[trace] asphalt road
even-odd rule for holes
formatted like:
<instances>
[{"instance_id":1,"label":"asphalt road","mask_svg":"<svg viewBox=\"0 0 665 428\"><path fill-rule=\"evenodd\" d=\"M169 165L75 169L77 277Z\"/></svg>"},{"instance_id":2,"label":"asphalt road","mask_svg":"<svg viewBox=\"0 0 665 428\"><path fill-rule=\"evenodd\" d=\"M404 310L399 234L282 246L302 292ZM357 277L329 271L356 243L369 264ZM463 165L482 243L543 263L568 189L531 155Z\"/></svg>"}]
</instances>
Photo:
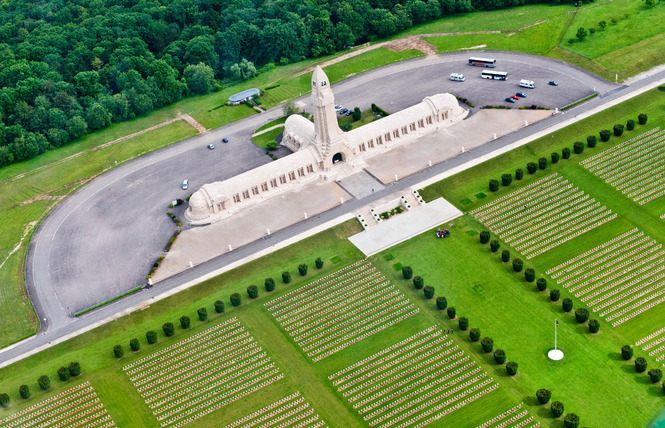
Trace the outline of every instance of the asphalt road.
<instances>
[{"instance_id":1,"label":"asphalt road","mask_svg":"<svg viewBox=\"0 0 665 428\"><path fill-rule=\"evenodd\" d=\"M270 159L248 141L252 130L281 115L281 108L277 108L212 131L142 157L112 170L85 186L60 204L41 224L31 241L26 268L26 279L31 297L42 322L40 334L0 352L1 363L65 335L97 322L186 282L231 263L360 207L387 194L408 187L567 119L569 114L555 116L493 141L479 148L401 180L396 184L361 200L354 200L241 248L161 282L155 287L132 295L78 318L72 318L70 314L142 283L152 261L158 256L174 229L170 219L164 214L171 199L189 194L180 188L184 178L189 179L192 191L207 182L223 179L265 163ZM473 73L480 73L480 69L466 65L467 54L451 54L390 65L355 77L334 86L337 103L364 108L373 102L393 111L415 104L427 95L448 91L465 96L478 105L491 104L499 92L486 85L504 84L507 89L510 82L490 82L480 78L475 82L469 77ZM506 71L522 62L524 76L536 81L537 89L529 91L529 102L541 105L537 100L542 85L538 80L559 80L561 93L555 102L565 105L592 92L594 87L602 96L576 107L573 112L585 111L665 76L661 73L627 87L620 88L585 71L558 61L521 54L492 52L484 54L494 56ZM446 79L451 72L459 72L461 67L466 67L467 82L453 82ZM216 143L215 151L206 150L207 143ZM219 143L222 137L230 138L228 144ZM459 89L463 84L469 95ZM474 99L476 93L487 97ZM554 100L550 94L544 100ZM306 104L310 97L302 97Z\"/></svg>"}]
</instances>

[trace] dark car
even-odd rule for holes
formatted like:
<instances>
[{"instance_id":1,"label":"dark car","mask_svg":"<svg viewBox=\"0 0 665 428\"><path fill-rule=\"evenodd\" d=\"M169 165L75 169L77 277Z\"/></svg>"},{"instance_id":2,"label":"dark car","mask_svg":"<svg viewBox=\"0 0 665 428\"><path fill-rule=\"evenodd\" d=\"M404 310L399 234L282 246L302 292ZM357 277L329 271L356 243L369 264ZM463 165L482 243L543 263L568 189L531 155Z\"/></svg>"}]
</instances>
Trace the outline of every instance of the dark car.
<instances>
[{"instance_id":1,"label":"dark car","mask_svg":"<svg viewBox=\"0 0 665 428\"><path fill-rule=\"evenodd\" d=\"M339 113L341 115L345 115L349 110L346 108L344 108L340 110Z\"/></svg>"},{"instance_id":2,"label":"dark car","mask_svg":"<svg viewBox=\"0 0 665 428\"><path fill-rule=\"evenodd\" d=\"M224 143L228 143L228 139L227 138L223 138L222 141Z\"/></svg>"},{"instance_id":3,"label":"dark car","mask_svg":"<svg viewBox=\"0 0 665 428\"><path fill-rule=\"evenodd\" d=\"M514 99L510 97L506 97L505 100L507 102L514 103L515 101Z\"/></svg>"},{"instance_id":4,"label":"dark car","mask_svg":"<svg viewBox=\"0 0 665 428\"><path fill-rule=\"evenodd\" d=\"M550 86L551 85L554 86L558 86L558 82L553 80L552 80L548 82Z\"/></svg>"},{"instance_id":5,"label":"dark car","mask_svg":"<svg viewBox=\"0 0 665 428\"><path fill-rule=\"evenodd\" d=\"M516 95L521 98L525 98L528 96L523 92L517 92Z\"/></svg>"},{"instance_id":6,"label":"dark car","mask_svg":"<svg viewBox=\"0 0 665 428\"><path fill-rule=\"evenodd\" d=\"M353 114L354 111L352 110L348 110L345 114L345 116L349 116Z\"/></svg>"}]
</instances>

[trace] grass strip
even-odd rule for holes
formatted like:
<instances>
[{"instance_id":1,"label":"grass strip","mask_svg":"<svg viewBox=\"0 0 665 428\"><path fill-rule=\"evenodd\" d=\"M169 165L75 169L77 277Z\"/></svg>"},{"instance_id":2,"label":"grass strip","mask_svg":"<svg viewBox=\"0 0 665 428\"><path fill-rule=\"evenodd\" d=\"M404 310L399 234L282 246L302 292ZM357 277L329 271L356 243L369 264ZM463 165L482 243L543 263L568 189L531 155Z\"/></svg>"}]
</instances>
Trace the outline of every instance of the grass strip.
<instances>
[{"instance_id":1,"label":"grass strip","mask_svg":"<svg viewBox=\"0 0 665 428\"><path fill-rule=\"evenodd\" d=\"M598 96L597 92L586 97L567 105L561 108L561 111L564 111L575 106L584 102L597 96Z\"/></svg>"},{"instance_id":2,"label":"grass strip","mask_svg":"<svg viewBox=\"0 0 665 428\"><path fill-rule=\"evenodd\" d=\"M142 289L142 286L137 286L135 288L123 293L109 299L100 303L85 309L76 313L74 317L78 317L93 310L120 299L121 298L139 291Z\"/></svg>"}]
</instances>

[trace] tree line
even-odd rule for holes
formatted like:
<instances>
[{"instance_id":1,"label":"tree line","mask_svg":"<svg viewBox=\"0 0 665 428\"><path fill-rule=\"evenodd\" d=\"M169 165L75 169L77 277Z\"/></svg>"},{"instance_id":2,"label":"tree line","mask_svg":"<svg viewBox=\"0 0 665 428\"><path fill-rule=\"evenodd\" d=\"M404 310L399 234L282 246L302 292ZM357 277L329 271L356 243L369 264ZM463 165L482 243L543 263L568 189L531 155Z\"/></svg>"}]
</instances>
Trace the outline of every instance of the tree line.
<instances>
[{"instance_id":1,"label":"tree line","mask_svg":"<svg viewBox=\"0 0 665 428\"><path fill-rule=\"evenodd\" d=\"M256 68L268 64L286 64L333 53L349 46L385 37L413 26L457 13L517 6L527 3L548 2L558 3L562 0L318 0L147 0L74 0L28 1L11 0L0 3L0 167L31 158L51 148L59 147L88 133L174 103L189 95L204 94L217 89L217 79L240 80L256 76Z\"/></svg>"}]
</instances>

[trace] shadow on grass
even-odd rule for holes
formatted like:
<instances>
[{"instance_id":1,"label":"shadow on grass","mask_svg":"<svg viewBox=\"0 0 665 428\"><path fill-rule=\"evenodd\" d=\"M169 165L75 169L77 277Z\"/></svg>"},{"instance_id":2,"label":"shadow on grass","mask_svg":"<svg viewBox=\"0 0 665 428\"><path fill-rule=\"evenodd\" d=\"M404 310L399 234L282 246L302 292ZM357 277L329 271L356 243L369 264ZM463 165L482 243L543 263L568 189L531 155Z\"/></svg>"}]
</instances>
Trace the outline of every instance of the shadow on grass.
<instances>
[{"instance_id":1,"label":"shadow on grass","mask_svg":"<svg viewBox=\"0 0 665 428\"><path fill-rule=\"evenodd\" d=\"M607 354L610 359L613 360L619 361L623 361L622 354L619 352L611 352Z\"/></svg>"}]
</instances>

